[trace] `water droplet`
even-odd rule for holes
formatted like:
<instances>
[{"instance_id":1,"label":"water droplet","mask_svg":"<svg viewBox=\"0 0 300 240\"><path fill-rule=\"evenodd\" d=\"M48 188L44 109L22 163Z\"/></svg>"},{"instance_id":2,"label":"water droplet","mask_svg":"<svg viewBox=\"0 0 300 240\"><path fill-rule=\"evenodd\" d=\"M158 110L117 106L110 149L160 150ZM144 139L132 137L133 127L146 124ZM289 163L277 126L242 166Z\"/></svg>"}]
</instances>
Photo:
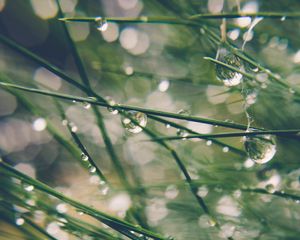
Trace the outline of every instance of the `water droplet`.
<instances>
[{"instance_id":1,"label":"water droplet","mask_svg":"<svg viewBox=\"0 0 300 240\"><path fill-rule=\"evenodd\" d=\"M225 153L229 152L229 147L225 147L221 150Z\"/></svg>"},{"instance_id":2,"label":"water droplet","mask_svg":"<svg viewBox=\"0 0 300 240\"><path fill-rule=\"evenodd\" d=\"M216 67L216 74L217 78L223 82L225 86L229 87L239 85L243 79L243 75L240 73L227 68L226 67L219 64L217 64ZM226 64L238 69L242 71L244 70L244 67L239 58L225 49L220 49L219 52L218 60Z\"/></svg>"},{"instance_id":3,"label":"water droplet","mask_svg":"<svg viewBox=\"0 0 300 240\"><path fill-rule=\"evenodd\" d=\"M284 17L281 17L280 21L285 21L286 20L286 16L282 16Z\"/></svg>"},{"instance_id":4,"label":"water droplet","mask_svg":"<svg viewBox=\"0 0 300 240\"><path fill-rule=\"evenodd\" d=\"M176 131L177 136L182 137L183 140L186 140L187 135L188 137L188 132L185 130L181 129L177 129L177 133Z\"/></svg>"},{"instance_id":5,"label":"water droplet","mask_svg":"<svg viewBox=\"0 0 300 240\"><path fill-rule=\"evenodd\" d=\"M142 127L145 127L147 123L147 115L141 112L133 111L128 111L127 114L131 117L123 116L122 117L122 123L124 127L128 132L133 133L139 133L143 130ZM139 125L136 125L130 118L131 118L136 121Z\"/></svg>"},{"instance_id":6,"label":"water droplet","mask_svg":"<svg viewBox=\"0 0 300 240\"><path fill-rule=\"evenodd\" d=\"M169 124L164 125L167 127L165 128L170 128L172 126Z\"/></svg>"},{"instance_id":7,"label":"water droplet","mask_svg":"<svg viewBox=\"0 0 300 240\"><path fill-rule=\"evenodd\" d=\"M82 153L81 156L81 160L84 161L88 161L89 157L84 153Z\"/></svg>"},{"instance_id":8,"label":"water droplet","mask_svg":"<svg viewBox=\"0 0 300 240\"><path fill-rule=\"evenodd\" d=\"M63 126L67 126L68 122L68 120L64 119L63 121L62 119L62 124Z\"/></svg>"},{"instance_id":9,"label":"water droplet","mask_svg":"<svg viewBox=\"0 0 300 240\"><path fill-rule=\"evenodd\" d=\"M292 94L296 93L294 92L296 91L292 88L289 88L289 92Z\"/></svg>"},{"instance_id":10,"label":"water droplet","mask_svg":"<svg viewBox=\"0 0 300 240\"><path fill-rule=\"evenodd\" d=\"M29 185L25 184L24 187L24 189L28 192L30 192L34 190L34 186L33 185Z\"/></svg>"},{"instance_id":11,"label":"water droplet","mask_svg":"<svg viewBox=\"0 0 300 240\"><path fill-rule=\"evenodd\" d=\"M211 146L212 145L212 141L211 140L207 140L206 143L207 146Z\"/></svg>"},{"instance_id":12,"label":"water droplet","mask_svg":"<svg viewBox=\"0 0 300 240\"><path fill-rule=\"evenodd\" d=\"M248 93L245 98L246 103L246 107L250 107L249 106L254 104L256 102L257 98L257 92L255 91L251 91L253 92Z\"/></svg>"},{"instance_id":13,"label":"water droplet","mask_svg":"<svg viewBox=\"0 0 300 240\"><path fill-rule=\"evenodd\" d=\"M16 225L20 226L24 224L25 222L26 221L22 218L20 217L15 220Z\"/></svg>"},{"instance_id":14,"label":"water droplet","mask_svg":"<svg viewBox=\"0 0 300 240\"><path fill-rule=\"evenodd\" d=\"M202 186L198 188L197 193L198 196L203 198L207 196L208 192L208 190L206 186Z\"/></svg>"},{"instance_id":15,"label":"water droplet","mask_svg":"<svg viewBox=\"0 0 300 240\"><path fill-rule=\"evenodd\" d=\"M114 115L118 114L119 111L115 108L113 107L116 106L116 102L110 97L108 96L105 98L109 106L108 108L107 106L107 110Z\"/></svg>"},{"instance_id":16,"label":"water droplet","mask_svg":"<svg viewBox=\"0 0 300 240\"><path fill-rule=\"evenodd\" d=\"M102 32L107 30L108 26L108 24L105 18L99 17L98 16L95 20L96 22L96 26L97 30L101 31Z\"/></svg>"},{"instance_id":17,"label":"water droplet","mask_svg":"<svg viewBox=\"0 0 300 240\"><path fill-rule=\"evenodd\" d=\"M96 168L93 166L92 165L89 169L90 174L91 173L95 173L96 172Z\"/></svg>"},{"instance_id":18,"label":"water droplet","mask_svg":"<svg viewBox=\"0 0 300 240\"><path fill-rule=\"evenodd\" d=\"M259 164L263 164L266 163L271 160L274 156L276 152L276 148L275 137L270 135L260 135L262 136L246 137L244 144L246 151L248 154L249 158Z\"/></svg>"},{"instance_id":19,"label":"water droplet","mask_svg":"<svg viewBox=\"0 0 300 240\"><path fill-rule=\"evenodd\" d=\"M70 122L69 125L71 129L72 132L77 132L78 128L73 122Z\"/></svg>"},{"instance_id":20,"label":"water droplet","mask_svg":"<svg viewBox=\"0 0 300 240\"><path fill-rule=\"evenodd\" d=\"M274 185L272 184L267 184L265 188L266 188L267 192L272 193L274 193L276 191Z\"/></svg>"},{"instance_id":21,"label":"water droplet","mask_svg":"<svg viewBox=\"0 0 300 240\"><path fill-rule=\"evenodd\" d=\"M83 214L84 216L84 212L80 211L77 211L78 215L82 216Z\"/></svg>"},{"instance_id":22,"label":"water droplet","mask_svg":"<svg viewBox=\"0 0 300 240\"><path fill-rule=\"evenodd\" d=\"M109 191L109 187L107 183L105 181L101 181L99 185L100 193L103 195L107 195Z\"/></svg>"},{"instance_id":23,"label":"water droplet","mask_svg":"<svg viewBox=\"0 0 300 240\"><path fill-rule=\"evenodd\" d=\"M84 102L82 103L84 108L86 109L90 109L91 105L91 104L87 102Z\"/></svg>"}]
</instances>

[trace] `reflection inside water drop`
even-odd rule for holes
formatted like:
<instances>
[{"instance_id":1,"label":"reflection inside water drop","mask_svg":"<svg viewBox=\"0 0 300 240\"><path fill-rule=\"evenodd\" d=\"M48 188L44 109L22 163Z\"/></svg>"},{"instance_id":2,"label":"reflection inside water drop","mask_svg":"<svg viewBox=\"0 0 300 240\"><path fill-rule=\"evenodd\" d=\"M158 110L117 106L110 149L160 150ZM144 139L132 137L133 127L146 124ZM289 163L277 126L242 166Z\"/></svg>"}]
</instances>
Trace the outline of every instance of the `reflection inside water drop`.
<instances>
[{"instance_id":1,"label":"reflection inside water drop","mask_svg":"<svg viewBox=\"0 0 300 240\"><path fill-rule=\"evenodd\" d=\"M122 123L125 129L131 133L139 133L143 130L142 127L145 127L147 123L147 115L141 112L133 111L128 111L127 114L129 116L122 116ZM135 120L138 124L138 125L134 123Z\"/></svg>"},{"instance_id":2,"label":"reflection inside water drop","mask_svg":"<svg viewBox=\"0 0 300 240\"><path fill-rule=\"evenodd\" d=\"M245 138L244 146L245 146L246 151L248 154L249 158L259 164L263 164L266 163L272 159L276 153L276 148L275 137L270 135L263 135L259 136L255 136L251 137L251 136Z\"/></svg>"},{"instance_id":3,"label":"reflection inside water drop","mask_svg":"<svg viewBox=\"0 0 300 240\"><path fill-rule=\"evenodd\" d=\"M95 20L96 22L96 26L97 30L101 31L102 32L107 30L108 26L108 24L105 18L99 17L98 16Z\"/></svg>"},{"instance_id":4,"label":"reflection inside water drop","mask_svg":"<svg viewBox=\"0 0 300 240\"><path fill-rule=\"evenodd\" d=\"M240 73L227 68L226 67L219 64L217 64L216 67L216 74L217 78L223 82L225 86L229 87L239 85L243 79L243 75ZM238 57L231 53L226 50L227 49L221 48L223 49L219 49L217 59L222 62L233 67L238 69L242 71L244 70L244 67L241 61Z\"/></svg>"}]
</instances>

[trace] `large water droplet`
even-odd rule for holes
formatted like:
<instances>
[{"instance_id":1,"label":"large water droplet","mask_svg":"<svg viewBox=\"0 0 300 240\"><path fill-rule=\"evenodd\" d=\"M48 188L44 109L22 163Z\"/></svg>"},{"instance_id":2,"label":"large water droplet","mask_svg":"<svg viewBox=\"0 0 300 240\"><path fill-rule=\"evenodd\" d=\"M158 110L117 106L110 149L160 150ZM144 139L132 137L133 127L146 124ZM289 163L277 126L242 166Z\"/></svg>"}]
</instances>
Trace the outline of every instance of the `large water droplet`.
<instances>
[{"instance_id":1,"label":"large water droplet","mask_svg":"<svg viewBox=\"0 0 300 240\"><path fill-rule=\"evenodd\" d=\"M88 161L89 157L84 153L82 153L81 156L81 160L84 161Z\"/></svg>"},{"instance_id":2,"label":"large water droplet","mask_svg":"<svg viewBox=\"0 0 300 240\"><path fill-rule=\"evenodd\" d=\"M276 148L275 137L270 135L260 135L262 136L246 137L245 140L244 145L250 159L254 161L259 164L263 164L266 163L271 160L274 156L276 152Z\"/></svg>"},{"instance_id":3,"label":"large water droplet","mask_svg":"<svg viewBox=\"0 0 300 240\"><path fill-rule=\"evenodd\" d=\"M216 67L216 74L217 78L223 82L225 86L232 87L230 86L235 86L240 84L244 76L240 73L227 68L221 65L217 64ZM242 71L244 70L244 67L241 61L238 57L224 49L220 49L219 52L218 60L226 64L238 69Z\"/></svg>"},{"instance_id":4,"label":"large water droplet","mask_svg":"<svg viewBox=\"0 0 300 240\"><path fill-rule=\"evenodd\" d=\"M96 26L97 30L101 31L102 32L107 30L108 26L108 24L105 18L99 17L98 16L95 20L96 22Z\"/></svg>"},{"instance_id":5,"label":"large water droplet","mask_svg":"<svg viewBox=\"0 0 300 240\"><path fill-rule=\"evenodd\" d=\"M126 116L122 116L122 123L125 129L131 133L139 133L143 130L142 127L145 127L147 123L147 115L141 112L133 111L127 111L128 117ZM136 125L131 119L131 118L136 121L139 125Z\"/></svg>"}]
</instances>

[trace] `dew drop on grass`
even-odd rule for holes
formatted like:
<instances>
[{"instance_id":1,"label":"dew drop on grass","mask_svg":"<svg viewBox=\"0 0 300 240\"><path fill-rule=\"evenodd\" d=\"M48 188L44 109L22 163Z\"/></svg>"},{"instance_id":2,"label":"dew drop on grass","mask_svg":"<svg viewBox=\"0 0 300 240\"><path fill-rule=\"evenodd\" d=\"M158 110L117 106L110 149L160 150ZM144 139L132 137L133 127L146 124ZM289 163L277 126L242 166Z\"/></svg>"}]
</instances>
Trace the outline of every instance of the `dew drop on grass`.
<instances>
[{"instance_id":1,"label":"dew drop on grass","mask_svg":"<svg viewBox=\"0 0 300 240\"><path fill-rule=\"evenodd\" d=\"M266 188L267 192L272 193L274 193L276 191L274 185L272 184L267 184L265 188Z\"/></svg>"},{"instance_id":2,"label":"dew drop on grass","mask_svg":"<svg viewBox=\"0 0 300 240\"><path fill-rule=\"evenodd\" d=\"M25 191L30 192L34 190L34 186L33 185L29 185L25 184L24 187Z\"/></svg>"},{"instance_id":3,"label":"dew drop on grass","mask_svg":"<svg viewBox=\"0 0 300 240\"><path fill-rule=\"evenodd\" d=\"M207 146L211 146L212 145L212 141L211 140L207 140L206 143Z\"/></svg>"},{"instance_id":4,"label":"dew drop on grass","mask_svg":"<svg viewBox=\"0 0 300 240\"><path fill-rule=\"evenodd\" d=\"M262 136L246 137L245 140L244 145L250 159L259 164L263 164L266 163L272 159L276 153L276 148L275 137L270 135L260 135Z\"/></svg>"},{"instance_id":5,"label":"dew drop on grass","mask_svg":"<svg viewBox=\"0 0 300 240\"><path fill-rule=\"evenodd\" d=\"M227 68L226 67L219 64L217 64L216 67L216 74L217 78L223 82L225 86L229 87L239 85L243 79L243 75L240 73ZM220 49L218 55L218 60L226 64L238 69L242 71L244 70L244 67L241 61L238 57L224 49Z\"/></svg>"},{"instance_id":6,"label":"dew drop on grass","mask_svg":"<svg viewBox=\"0 0 300 240\"><path fill-rule=\"evenodd\" d=\"M207 193L208 195L208 190L206 186L203 186L199 187L197 191L197 195L202 198L206 197Z\"/></svg>"},{"instance_id":7,"label":"dew drop on grass","mask_svg":"<svg viewBox=\"0 0 300 240\"><path fill-rule=\"evenodd\" d=\"M170 128L172 126L169 124L164 125L167 127L165 128Z\"/></svg>"},{"instance_id":8,"label":"dew drop on grass","mask_svg":"<svg viewBox=\"0 0 300 240\"><path fill-rule=\"evenodd\" d=\"M103 195L107 195L109 191L109 187L107 183L108 182L102 181L100 181L99 185L100 193Z\"/></svg>"},{"instance_id":9,"label":"dew drop on grass","mask_svg":"<svg viewBox=\"0 0 300 240\"><path fill-rule=\"evenodd\" d=\"M84 161L88 161L89 157L84 153L82 153L81 156L81 160Z\"/></svg>"},{"instance_id":10,"label":"dew drop on grass","mask_svg":"<svg viewBox=\"0 0 300 240\"><path fill-rule=\"evenodd\" d=\"M95 20L96 22L96 26L97 30L101 31L102 32L106 31L108 27L108 24L105 18L99 17L98 16Z\"/></svg>"},{"instance_id":11,"label":"dew drop on grass","mask_svg":"<svg viewBox=\"0 0 300 240\"><path fill-rule=\"evenodd\" d=\"M107 107L107 109L110 113L114 115L118 114L118 110L115 108L113 107L117 104L116 103L111 97L107 96L106 98L107 104L108 102L109 107Z\"/></svg>"},{"instance_id":12,"label":"dew drop on grass","mask_svg":"<svg viewBox=\"0 0 300 240\"><path fill-rule=\"evenodd\" d=\"M141 112L135 111L129 111L126 113L130 116L129 117L125 116L122 116L122 124L127 131L131 133L139 133L143 130L142 127L145 127L147 123L147 115ZM131 118L139 124L140 125L135 124L130 118Z\"/></svg>"},{"instance_id":13,"label":"dew drop on grass","mask_svg":"<svg viewBox=\"0 0 300 240\"><path fill-rule=\"evenodd\" d=\"M90 174L91 173L95 173L96 172L96 168L93 166L92 165L89 169Z\"/></svg>"},{"instance_id":14,"label":"dew drop on grass","mask_svg":"<svg viewBox=\"0 0 300 240\"><path fill-rule=\"evenodd\" d=\"M281 17L280 21L285 21L286 20L286 16L282 16L284 17Z\"/></svg>"},{"instance_id":15,"label":"dew drop on grass","mask_svg":"<svg viewBox=\"0 0 300 240\"><path fill-rule=\"evenodd\" d=\"M84 102L82 103L84 108L86 109L90 109L91 105L91 104L87 102Z\"/></svg>"},{"instance_id":16,"label":"dew drop on grass","mask_svg":"<svg viewBox=\"0 0 300 240\"><path fill-rule=\"evenodd\" d=\"M225 153L229 152L229 147L223 147L222 151Z\"/></svg>"}]
</instances>

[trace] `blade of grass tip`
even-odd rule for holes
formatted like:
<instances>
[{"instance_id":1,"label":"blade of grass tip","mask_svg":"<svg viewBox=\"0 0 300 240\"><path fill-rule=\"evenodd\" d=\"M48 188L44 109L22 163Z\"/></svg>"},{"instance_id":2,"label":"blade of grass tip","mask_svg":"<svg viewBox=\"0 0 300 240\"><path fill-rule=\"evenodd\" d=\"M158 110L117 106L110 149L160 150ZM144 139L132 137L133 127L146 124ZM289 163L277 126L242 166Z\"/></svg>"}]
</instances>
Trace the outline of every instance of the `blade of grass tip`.
<instances>
[{"instance_id":1,"label":"blade of grass tip","mask_svg":"<svg viewBox=\"0 0 300 240\"><path fill-rule=\"evenodd\" d=\"M125 171L117 154L114 148L106 127L101 113L97 107L93 105L92 108L99 128L108 153L113 163L115 169L120 179L122 184L123 184L127 191L132 193L131 189L131 185L129 181ZM89 95L94 95L92 90L90 84L89 78L82 61L80 55L74 42L72 39L70 34L65 23L63 23L62 26L69 45L78 70L80 76L82 81L86 87L89 91ZM59 0L55 0L58 6L59 11L59 15L62 19L64 16ZM144 222L137 221L143 226L148 227L145 220ZM99 96L101 100L107 103L105 99Z\"/></svg>"},{"instance_id":2,"label":"blade of grass tip","mask_svg":"<svg viewBox=\"0 0 300 240\"><path fill-rule=\"evenodd\" d=\"M150 118L156 120L164 124L169 125L175 128L184 130L188 132L188 133L200 135L202 136L204 134L201 134L190 129L182 125L172 122L156 116L150 115L147 116ZM230 151L231 151L239 155L244 156L247 154L243 151L235 147L222 142L216 139L213 139L207 138L207 140L211 140L214 143L222 147L228 147Z\"/></svg>"},{"instance_id":3,"label":"blade of grass tip","mask_svg":"<svg viewBox=\"0 0 300 240\"><path fill-rule=\"evenodd\" d=\"M63 195L52 188L43 183L28 176L20 172L12 167L1 159L0 160L0 166L3 174L16 178L28 184L33 185L37 189L41 191L59 199L62 201L71 205L77 209L95 218L109 226L113 224L115 226L114 230L118 231L117 227L127 228L129 231L133 231L155 239L165 239L158 234L134 225L114 217L106 214L91 207L85 205L70 198Z\"/></svg>"},{"instance_id":4,"label":"blade of grass tip","mask_svg":"<svg viewBox=\"0 0 300 240\"><path fill-rule=\"evenodd\" d=\"M140 107L122 104L117 104L114 108L127 111L130 110L138 111L147 114L155 115L164 117L177 119L214 125L226 127L235 129L246 130L248 126L241 124L235 123L218 120L186 115L181 114L162 111ZM88 98L75 96L56 92L38 89L25 87L20 85L12 84L4 82L0 82L0 86L4 88L13 88L25 91L32 92L48 96L52 96L64 99L73 101L74 100L80 102L85 102L97 105L103 107L111 107L109 104L95 100L95 99ZM259 129L258 127L254 129Z\"/></svg>"},{"instance_id":5,"label":"blade of grass tip","mask_svg":"<svg viewBox=\"0 0 300 240\"><path fill-rule=\"evenodd\" d=\"M267 131L247 132L234 132L226 133L206 134L195 134L182 137L183 136L179 136L161 137L156 139L152 139L155 141L162 140L173 140L192 139L198 138L201 139L207 139L236 137L251 136L268 135L285 136L287 137L291 135L296 135L300 133L300 129L297 129L293 130L271 130ZM144 140L147 141L152 141L150 140Z\"/></svg>"}]
</instances>

